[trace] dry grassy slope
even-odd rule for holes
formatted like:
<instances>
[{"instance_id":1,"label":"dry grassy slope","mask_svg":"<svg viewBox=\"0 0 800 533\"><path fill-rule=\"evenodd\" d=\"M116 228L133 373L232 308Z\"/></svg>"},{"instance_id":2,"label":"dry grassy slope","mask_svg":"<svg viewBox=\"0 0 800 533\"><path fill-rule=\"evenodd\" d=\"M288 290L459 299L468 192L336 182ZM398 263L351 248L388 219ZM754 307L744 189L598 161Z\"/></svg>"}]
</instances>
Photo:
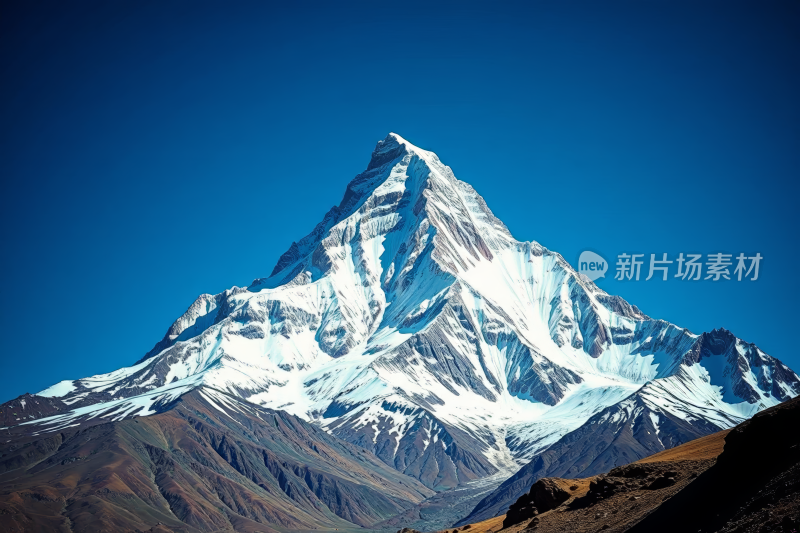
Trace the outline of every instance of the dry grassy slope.
<instances>
[{"instance_id":1,"label":"dry grassy slope","mask_svg":"<svg viewBox=\"0 0 800 533\"><path fill-rule=\"evenodd\" d=\"M470 533L496 533L502 529L502 526L505 515L488 519L484 521L473 524L456 529L442 530L442 533L454 531L467 531Z\"/></svg>"},{"instance_id":2,"label":"dry grassy slope","mask_svg":"<svg viewBox=\"0 0 800 533\"><path fill-rule=\"evenodd\" d=\"M283 529L346 528L374 523L398 513L432 493L414 480L393 470L367 451L337 439L289 414L248 406L248 414L232 412L230 418L211 407L197 391L184 396L171 410L153 416L91 426L0 445L0 531L143 531L158 526L161 531L190 532L233 531L275 531L272 526Z\"/></svg>"},{"instance_id":3,"label":"dry grassy slope","mask_svg":"<svg viewBox=\"0 0 800 533\"><path fill-rule=\"evenodd\" d=\"M694 440L674 448L662 451L651 456L638 460L633 464L641 464L670 461L679 461L688 460L692 461L710 459L714 459L720 455L724 448L726 436L731 430L724 430L719 432L703 437Z\"/></svg>"}]
</instances>

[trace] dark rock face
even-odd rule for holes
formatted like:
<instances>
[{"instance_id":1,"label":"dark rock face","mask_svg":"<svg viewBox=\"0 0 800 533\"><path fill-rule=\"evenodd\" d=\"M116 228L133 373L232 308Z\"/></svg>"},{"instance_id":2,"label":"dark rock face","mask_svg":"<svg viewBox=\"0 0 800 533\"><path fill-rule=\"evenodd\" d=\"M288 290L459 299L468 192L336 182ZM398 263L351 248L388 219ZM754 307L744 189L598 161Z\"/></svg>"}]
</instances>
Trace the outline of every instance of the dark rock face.
<instances>
[{"instance_id":1,"label":"dark rock face","mask_svg":"<svg viewBox=\"0 0 800 533\"><path fill-rule=\"evenodd\" d=\"M569 385L580 383L584 380L576 373L553 363L534 350L524 345L514 333L502 333L494 344L501 346L506 346L508 356L507 386L510 393L521 398L530 398L548 405L556 405L563 397Z\"/></svg>"},{"instance_id":2,"label":"dark rock face","mask_svg":"<svg viewBox=\"0 0 800 533\"><path fill-rule=\"evenodd\" d=\"M25 422L50 416L70 410L72 408L57 398L43 397L26 393L13 400L7 402L0 405L0 426L5 427L14 426Z\"/></svg>"},{"instance_id":3,"label":"dark rock face","mask_svg":"<svg viewBox=\"0 0 800 533\"><path fill-rule=\"evenodd\" d=\"M558 506L565 501L570 498L570 493L557 483L550 479L542 479L536 482L531 489L530 494L532 501L540 512L545 512Z\"/></svg>"},{"instance_id":4,"label":"dark rock face","mask_svg":"<svg viewBox=\"0 0 800 533\"><path fill-rule=\"evenodd\" d=\"M685 531L724 532L787 532L796 530L800 509L800 430L800 398L796 398L758 414L750 420L741 424L728 434L724 450L714 466L702 473L689 485L630 530L633 533L651 533Z\"/></svg>"},{"instance_id":5,"label":"dark rock face","mask_svg":"<svg viewBox=\"0 0 800 533\"><path fill-rule=\"evenodd\" d=\"M475 445L475 438L463 430L447 425L427 411L419 409L404 413L410 415L418 415L398 443L389 420L379 419L374 428L368 425L359 427L338 423L331 424L329 428L335 436L370 450L389 465L401 472L419 480L426 486L435 490L440 490L456 486L461 482L487 476L497 470L486 459ZM427 446L421 445L431 431L435 432L441 446ZM336 409L347 410L348 406L334 405ZM337 411L332 410L325 415L338 415ZM393 406L385 405L386 410L391 410Z\"/></svg>"},{"instance_id":6,"label":"dark rock face","mask_svg":"<svg viewBox=\"0 0 800 533\"><path fill-rule=\"evenodd\" d=\"M737 348L737 338L729 331L721 328L702 334L683 358L684 365L691 366L697 363L702 363L704 359L715 357L724 357L729 371L727 382L721 384L726 392L753 404L759 400L759 393L745 377L752 371L760 376L757 385L759 390L784 402L791 398L780 385L784 386L797 394L800 390L800 381L783 363L764 353L753 344L744 344L742 354ZM762 367L769 371L764 373Z\"/></svg>"},{"instance_id":7,"label":"dark rock face","mask_svg":"<svg viewBox=\"0 0 800 533\"><path fill-rule=\"evenodd\" d=\"M563 487L556 480L548 478L538 480L532 487L530 491L518 499L515 503L510 506L502 526L506 528L532 518L538 514L548 511L557 507L569 499L571 496L570 492Z\"/></svg>"},{"instance_id":8,"label":"dark rock face","mask_svg":"<svg viewBox=\"0 0 800 533\"><path fill-rule=\"evenodd\" d=\"M538 514L538 510L526 493L513 504L509 508L506 514L506 517L503 523L503 528L506 528L532 518Z\"/></svg>"}]
</instances>

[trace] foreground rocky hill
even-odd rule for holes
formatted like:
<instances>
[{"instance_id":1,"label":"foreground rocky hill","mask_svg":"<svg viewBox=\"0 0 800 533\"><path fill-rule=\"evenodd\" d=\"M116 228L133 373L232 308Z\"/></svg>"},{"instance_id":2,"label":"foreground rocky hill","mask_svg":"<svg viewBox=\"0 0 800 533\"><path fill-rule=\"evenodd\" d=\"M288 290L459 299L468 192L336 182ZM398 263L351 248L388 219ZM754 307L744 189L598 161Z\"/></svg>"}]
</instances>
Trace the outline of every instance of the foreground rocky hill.
<instances>
[{"instance_id":1,"label":"foreground rocky hill","mask_svg":"<svg viewBox=\"0 0 800 533\"><path fill-rule=\"evenodd\" d=\"M739 425L726 436L725 450L719 457L715 465L699 476L695 482L659 508L630 531L636 533L699 530L718 533L794 532L800 530L800 399L794 399L761 413L752 419Z\"/></svg>"},{"instance_id":2,"label":"foreground rocky hill","mask_svg":"<svg viewBox=\"0 0 800 533\"><path fill-rule=\"evenodd\" d=\"M535 482L526 493L513 503L505 515L455 528L473 533L518 532L543 533L593 532L634 533L672 532L737 533L790 533L800 530L800 430L800 399L794 399L766 411L731 430L716 433L593 477L580 479L542 478Z\"/></svg>"}]
</instances>

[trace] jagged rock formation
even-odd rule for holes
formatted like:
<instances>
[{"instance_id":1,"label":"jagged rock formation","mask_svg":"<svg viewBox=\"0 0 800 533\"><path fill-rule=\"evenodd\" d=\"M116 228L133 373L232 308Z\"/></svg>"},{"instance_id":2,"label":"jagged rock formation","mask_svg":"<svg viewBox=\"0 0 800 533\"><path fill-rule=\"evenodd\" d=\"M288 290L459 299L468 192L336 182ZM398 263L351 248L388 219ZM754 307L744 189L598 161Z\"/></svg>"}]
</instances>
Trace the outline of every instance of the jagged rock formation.
<instances>
[{"instance_id":1,"label":"jagged rock formation","mask_svg":"<svg viewBox=\"0 0 800 533\"><path fill-rule=\"evenodd\" d=\"M558 478L543 478L536 481L527 493L517 499L515 503L510 506L503 522L503 527L506 528L533 518L540 513L546 512L557 507L568 500L573 496L572 492L578 489L578 486ZM573 487L571 492L570 485Z\"/></svg>"}]
</instances>

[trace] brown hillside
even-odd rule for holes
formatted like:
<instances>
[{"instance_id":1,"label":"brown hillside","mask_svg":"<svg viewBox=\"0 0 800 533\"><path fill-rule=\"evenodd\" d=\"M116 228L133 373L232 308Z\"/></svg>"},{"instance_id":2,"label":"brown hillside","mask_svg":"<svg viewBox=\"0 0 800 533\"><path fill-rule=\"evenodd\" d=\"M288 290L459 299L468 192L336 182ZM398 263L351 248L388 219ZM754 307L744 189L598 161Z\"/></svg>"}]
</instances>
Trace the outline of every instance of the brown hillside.
<instances>
[{"instance_id":1,"label":"brown hillside","mask_svg":"<svg viewBox=\"0 0 800 533\"><path fill-rule=\"evenodd\" d=\"M725 438L730 430L725 430L703 437L699 438L671 449L665 450L635 462L637 464L642 464L669 461L696 460L714 459L722 453L725 443Z\"/></svg>"},{"instance_id":2,"label":"brown hillside","mask_svg":"<svg viewBox=\"0 0 800 533\"><path fill-rule=\"evenodd\" d=\"M147 531L202 532L231 531L272 533L282 529L351 529L375 523L405 510L432 493L417 481L394 470L366 450L344 442L284 412L272 411L229 399L224 413L211 405L200 390L185 395L170 410L151 416L69 429L0 444L0 532L96 531L117 532Z\"/></svg>"}]
</instances>

